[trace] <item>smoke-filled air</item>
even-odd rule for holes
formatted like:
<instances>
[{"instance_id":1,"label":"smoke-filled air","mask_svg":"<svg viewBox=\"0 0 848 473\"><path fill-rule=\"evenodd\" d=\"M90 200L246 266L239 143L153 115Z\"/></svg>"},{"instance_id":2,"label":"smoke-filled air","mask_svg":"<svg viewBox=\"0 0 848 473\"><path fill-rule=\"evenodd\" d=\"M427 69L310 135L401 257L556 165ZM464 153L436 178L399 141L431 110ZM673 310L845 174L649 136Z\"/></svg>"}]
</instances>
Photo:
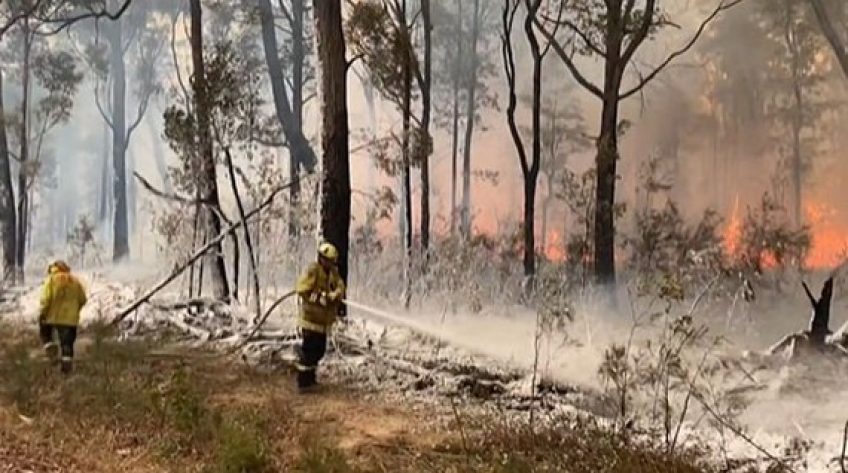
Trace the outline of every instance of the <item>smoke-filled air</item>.
<instances>
[{"instance_id":1,"label":"smoke-filled air","mask_svg":"<svg viewBox=\"0 0 848 473\"><path fill-rule=\"evenodd\" d=\"M0 472L292 472L845 473L848 466L848 133L848 3L841 0L5 0L0 9Z\"/></svg>"}]
</instances>

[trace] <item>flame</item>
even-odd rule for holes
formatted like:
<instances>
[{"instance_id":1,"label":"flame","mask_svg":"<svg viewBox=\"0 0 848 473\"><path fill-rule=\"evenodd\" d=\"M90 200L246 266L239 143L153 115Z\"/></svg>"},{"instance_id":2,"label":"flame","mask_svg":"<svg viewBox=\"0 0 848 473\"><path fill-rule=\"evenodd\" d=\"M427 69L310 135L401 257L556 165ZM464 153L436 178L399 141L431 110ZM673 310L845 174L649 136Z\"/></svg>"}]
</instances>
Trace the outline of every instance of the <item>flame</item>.
<instances>
[{"instance_id":1,"label":"flame","mask_svg":"<svg viewBox=\"0 0 848 473\"><path fill-rule=\"evenodd\" d=\"M811 246L804 262L805 267L813 269L831 268L841 263L848 255L848 224L843 224L838 221L837 211L829 205L813 200L808 200L804 207L805 220L810 228L811 238ZM731 257L739 255L742 232L742 223L739 206L739 199L738 194L735 199L733 211L723 232L722 237L726 254ZM761 263L764 267L771 268L777 266L777 262L773 254L765 253L761 257Z\"/></svg>"},{"instance_id":2,"label":"flame","mask_svg":"<svg viewBox=\"0 0 848 473\"><path fill-rule=\"evenodd\" d=\"M723 233L723 241L726 254L730 256L736 255L739 249L742 233L742 224L739 212L739 195L737 194L735 198L733 210L727 225Z\"/></svg>"},{"instance_id":3,"label":"flame","mask_svg":"<svg viewBox=\"0 0 848 473\"><path fill-rule=\"evenodd\" d=\"M838 265L845 258L848 248L848 226L838 221L837 211L829 205L811 200L808 200L804 207L806 221L811 230L811 247L805 261L806 266L813 268L829 268Z\"/></svg>"},{"instance_id":4,"label":"flame","mask_svg":"<svg viewBox=\"0 0 848 473\"><path fill-rule=\"evenodd\" d=\"M544 255L549 261L558 262L563 262L566 258L564 247L560 233L556 231L547 231L546 242L544 250Z\"/></svg>"}]
</instances>

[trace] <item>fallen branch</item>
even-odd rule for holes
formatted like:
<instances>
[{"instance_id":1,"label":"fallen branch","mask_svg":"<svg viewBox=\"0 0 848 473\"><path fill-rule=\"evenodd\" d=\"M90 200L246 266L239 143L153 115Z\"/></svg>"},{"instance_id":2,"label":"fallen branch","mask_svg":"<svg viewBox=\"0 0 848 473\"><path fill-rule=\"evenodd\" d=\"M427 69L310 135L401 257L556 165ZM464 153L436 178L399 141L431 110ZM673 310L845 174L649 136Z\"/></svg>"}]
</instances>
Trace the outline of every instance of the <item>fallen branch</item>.
<instances>
[{"instance_id":1,"label":"fallen branch","mask_svg":"<svg viewBox=\"0 0 848 473\"><path fill-rule=\"evenodd\" d=\"M154 295L169 284L193 264L197 260L222 241L230 234L245 224L262 210L270 205L276 196L298 182L302 178L298 178L285 185L278 187L273 191L255 208L246 214L237 222L231 225L225 230L207 243L193 254L170 274L140 297L128 306L120 311L110 325L115 326L146 302Z\"/></svg>"},{"instance_id":2,"label":"fallen branch","mask_svg":"<svg viewBox=\"0 0 848 473\"><path fill-rule=\"evenodd\" d=\"M256 325L243 341L227 352L227 355L233 354L246 346L258 332L262 326L277 307L286 300L297 293L294 291L290 291L279 298L269 307L257 322Z\"/></svg>"},{"instance_id":3,"label":"fallen branch","mask_svg":"<svg viewBox=\"0 0 848 473\"><path fill-rule=\"evenodd\" d=\"M725 419L719 414L704 400L699 396L694 397L709 414L718 422L722 425L758 451L765 455L769 459L782 467L784 471L791 473L798 473L794 469L789 466L785 461L775 456L747 435L740 429Z\"/></svg>"}]
</instances>

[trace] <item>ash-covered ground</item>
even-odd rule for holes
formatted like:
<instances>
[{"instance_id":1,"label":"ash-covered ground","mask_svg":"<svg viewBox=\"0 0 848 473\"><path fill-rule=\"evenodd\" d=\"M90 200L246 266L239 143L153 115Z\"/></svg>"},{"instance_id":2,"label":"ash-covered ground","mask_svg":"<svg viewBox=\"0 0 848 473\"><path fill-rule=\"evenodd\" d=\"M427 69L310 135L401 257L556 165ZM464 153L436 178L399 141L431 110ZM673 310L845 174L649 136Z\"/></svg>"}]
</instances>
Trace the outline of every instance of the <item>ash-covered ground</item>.
<instances>
[{"instance_id":1,"label":"ash-covered ground","mask_svg":"<svg viewBox=\"0 0 848 473\"><path fill-rule=\"evenodd\" d=\"M337 329L320 372L324 381L357 390L368 396L379 396L423 406L449 417L457 402L465 409L479 409L519 416L534 412L539 418L554 421L569 412L597 416L614 423L615 412L609 386L597 374L607 348L615 343L645 344L658 334L650 328L633 330L632 309L618 311L592 304L577 308L573 321L540 335L535 315L522 307L502 307L475 314L454 313L435 306L416 306L407 311L393 307L372 307L359 301L363 308L350 308L350 321ZM711 332L722 340L712 354L710 392L733 395L744 406L732 420L745 437L736 434L694 403L680 429L681 442L720 444L716 457L763 458L766 452L781 458L795 438L811 442L802 446L809 472L838 471L843 429L848 416L848 362L827 358L809 363L787 362L779 357L764 357L757 354L790 330L804 329L810 314L804 300L788 297L765 301L730 316L712 316ZM165 290L120 324L121 337L174 334L179 342L210 348L268 369L284 369L293 359L297 340L293 314L297 310L293 298L280 305L264 325L256 331L253 310L249 306L225 306L201 299L187 305L174 291ZM129 274L83 273L91 296L83 315L84 326L112 320L117 310L137 298L148 285L152 273L141 277L137 270ZM7 291L2 320L35 325L39 288L33 285ZM840 327L845 319L845 300L835 300L833 326ZM263 302L266 307L279 295L267 293Z\"/></svg>"}]
</instances>

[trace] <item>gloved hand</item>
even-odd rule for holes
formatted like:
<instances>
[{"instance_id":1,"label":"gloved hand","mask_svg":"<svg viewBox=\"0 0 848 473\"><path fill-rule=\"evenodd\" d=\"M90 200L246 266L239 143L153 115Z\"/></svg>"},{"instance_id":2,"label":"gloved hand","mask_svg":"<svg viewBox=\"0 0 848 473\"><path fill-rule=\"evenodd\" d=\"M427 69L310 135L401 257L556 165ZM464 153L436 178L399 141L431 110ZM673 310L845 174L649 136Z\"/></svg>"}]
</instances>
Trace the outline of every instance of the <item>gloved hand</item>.
<instances>
[{"instance_id":1,"label":"gloved hand","mask_svg":"<svg viewBox=\"0 0 848 473\"><path fill-rule=\"evenodd\" d=\"M328 295L328 299L332 302L337 302L341 300L341 291L335 290L336 291L331 291Z\"/></svg>"},{"instance_id":2,"label":"gloved hand","mask_svg":"<svg viewBox=\"0 0 848 473\"><path fill-rule=\"evenodd\" d=\"M328 295L326 292L322 292L319 297L319 304L322 306L327 306L328 302Z\"/></svg>"},{"instance_id":3,"label":"gloved hand","mask_svg":"<svg viewBox=\"0 0 848 473\"><path fill-rule=\"evenodd\" d=\"M308 298L309 302L312 303L318 303L320 297L320 293L316 292L311 292Z\"/></svg>"}]
</instances>

